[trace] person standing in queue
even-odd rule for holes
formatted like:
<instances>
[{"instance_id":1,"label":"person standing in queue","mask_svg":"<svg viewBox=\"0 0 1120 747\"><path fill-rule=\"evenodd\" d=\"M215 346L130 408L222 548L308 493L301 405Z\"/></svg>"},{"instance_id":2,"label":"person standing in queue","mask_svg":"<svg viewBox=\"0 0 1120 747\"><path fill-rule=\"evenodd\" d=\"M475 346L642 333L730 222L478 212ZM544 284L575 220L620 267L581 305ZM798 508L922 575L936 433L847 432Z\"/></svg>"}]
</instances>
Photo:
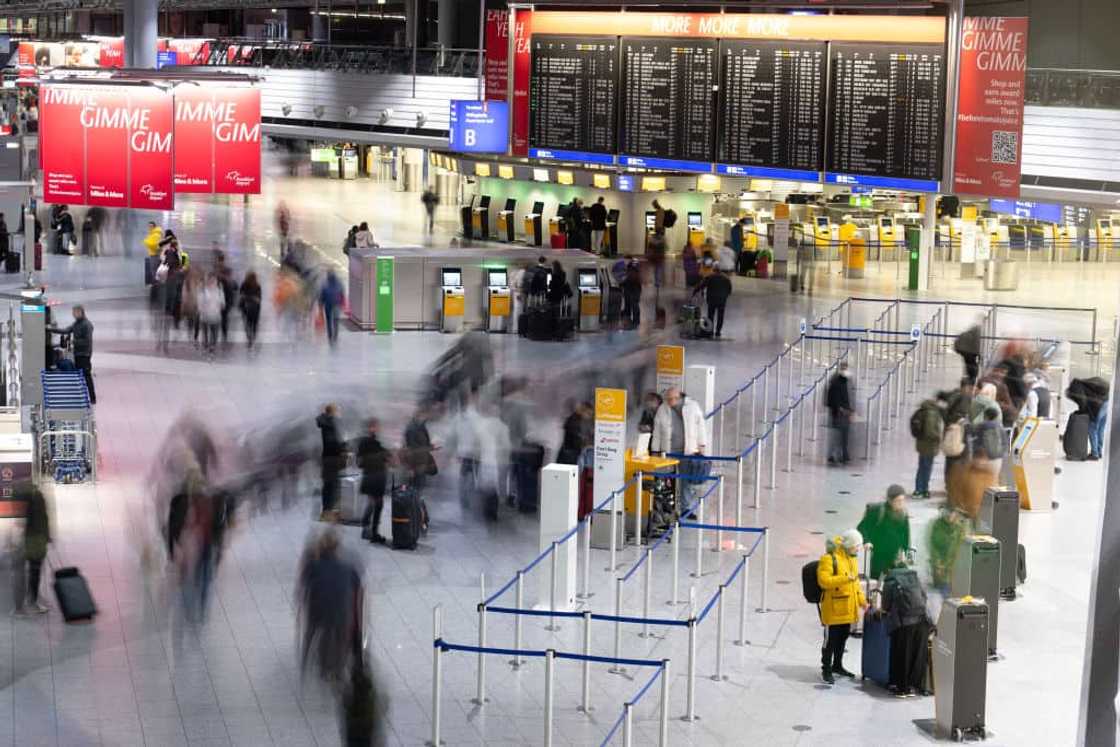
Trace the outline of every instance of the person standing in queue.
<instances>
[{"instance_id":1,"label":"person standing in queue","mask_svg":"<svg viewBox=\"0 0 1120 747\"><path fill-rule=\"evenodd\" d=\"M871 579L880 579L885 572L901 561L905 561L911 545L910 520L907 510L906 493L902 486L894 484L887 489L885 502L868 504L863 517L857 527L865 542L871 545L871 553L869 574Z\"/></svg>"},{"instance_id":2,"label":"person standing in queue","mask_svg":"<svg viewBox=\"0 0 1120 747\"><path fill-rule=\"evenodd\" d=\"M315 421L320 431L322 443L321 460L322 494L322 509L320 517L321 522L330 519L337 506L340 488L340 474L346 463L347 458L345 444L340 433L338 421L338 406L333 403L327 405Z\"/></svg>"},{"instance_id":3,"label":"person standing in queue","mask_svg":"<svg viewBox=\"0 0 1120 747\"><path fill-rule=\"evenodd\" d=\"M590 222L592 242L590 250L603 256L610 256L609 247L604 247L604 238L606 234L607 212L604 202L604 197L600 196L597 200L587 211Z\"/></svg>"},{"instance_id":4,"label":"person standing in queue","mask_svg":"<svg viewBox=\"0 0 1120 747\"><path fill-rule=\"evenodd\" d=\"M859 581L858 570L858 554L864 540L858 530L851 529L826 541L826 553L820 557L817 569L817 580L822 592L820 607L821 620L826 629L825 643L821 651L822 680L829 685L835 684L834 674L854 678L855 674L843 668L843 657L846 643L851 631L851 626L858 621L863 609L867 608L867 601Z\"/></svg>"},{"instance_id":5,"label":"person standing in queue","mask_svg":"<svg viewBox=\"0 0 1120 747\"><path fill-rule=\"evenodd\" d=\"M712 326L715 339L721 337L722 329L724 322L726 305L732 290L731 280L723 269L717 266L713 274L706 278L702 283L707 305L707 317Z\"/></svg>"},{"instance_id":6,"label":"person standing in queue","mask_svg":"<svg viewBox=\"0 0 1120 747\"><path fill-rule=\"evenodd\" d=\"M240 287L238 295L238 302L243 318L248 347L250 350L254 349L259 323L262 299L262 291L259 281L255 272L250 271L246 275Z\"/></svg>"},{"instance_id":7,"label":"person standing in queue","mask_svg":"<svg viewBox=\"0 0 1120 747\"><path fill-rule=\"evenodd\" d=\"M638 329L641 319L640 309L642 290L642 280L640 266L636 259L632 259L627 263L624 278L620 284L623 300L622 310L621 314L623 327L629 329Z\"/></svg>"},{"instance_id":8,"label":"person standing in queue","mask_svg":"<svg viewBox=\"0 0 1120 747\"><path fill-rule=\"evenodd\" d=\"M848 445L851 417L853 412L850 391L848 365L846 361L841 361L838 366L838 371L830 379L826 392L826 406L829 410L832 441L829 448L828 465L847 464L850 460Z\"/></svg>"},{"instance_id":9,"label":"person standing in queue","mask_svg":"<svg viewBox=\"0 0 1120 747\"><path fill-rule=\"evenodd\" d=\"M161 246L160 242L162 237L162 233L159 227L153 220L148 223L148 232L143 241L146 250L145 263L145 283L151 286L155 281L155 272L160 263Z\"/></svg>"},{"instance_id":10,"label":"person standing in queue","mask_svg":"<svg viewBox=\"0 0 1120 747\"><path fill-rule=\"evenodd\" d=\"M362 493L367 497L368 503L362 518L362 538L374 543L383 544L387 541L378 531L384 502L388 471L391 460L391 453L383 446L378 437L379 422L371 417L367 425L367 434L359 440L356 450L357 463L362 472L360 487Z\"/></svg>"},{"instance_id":11,"label":"person standing in queue","mask_svg":"<svg viewBox=\"0 0 1120 747\"><path fill-rule=\"evenodd\" d=\"M954 342L954 350L962 358L965 368L965 376L973 382L978 380L980 371L979 367L982 342L982 332L979 324L974 324L959 335Z\"/></svg>"},{"instance_id":12,"label":"person standing in queue","mask_svg":"<svg viewBox=\"0 0 1120 747\"><path fill-rule=\"evenodd\" d=\"M91 404L96 404L96 395L93 381L91 360L93 349L93 324L88 320L83 305L75 305L72 309L72 314L75 321L69 326L65 328L52 327L53 332L64 335L70 335L75 367L82 372L85 379Z\"/></svg>"}]
</instances>

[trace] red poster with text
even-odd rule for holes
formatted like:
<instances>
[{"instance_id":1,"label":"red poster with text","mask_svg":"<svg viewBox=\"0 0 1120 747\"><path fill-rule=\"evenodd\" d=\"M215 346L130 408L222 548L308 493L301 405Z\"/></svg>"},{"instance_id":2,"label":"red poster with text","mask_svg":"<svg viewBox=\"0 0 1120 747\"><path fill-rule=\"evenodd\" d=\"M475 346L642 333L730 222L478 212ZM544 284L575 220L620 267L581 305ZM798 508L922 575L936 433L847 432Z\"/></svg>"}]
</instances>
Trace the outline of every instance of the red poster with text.
<instances>
[{"instance_id":1,"label":"red poster with text","mask_svg":"<svg viewBox=\"0 0 1120 747\"><path fill-rule=\"evenodd\" d=\"M169 210L173 208L173 152L172 143L174 127L173 100L171 94L156 88L134 87L129 89L129 145L130 207L142 209Z\"/></svg>"},{"instance_id":2,"label":"red poster with text","mask_svg":"<svg viewBox=\"0 0 1120 747\"><path fill-rule=\"evenodd\" d=\"M529 93L531 66L530 49L531 29L533 12L526 10L517 10L514 19L514 39L512 123L512 156L528 156L529 114Z\"/></svg>"},{"instance_id":3,"label":"red poster with text","mask_svg":"<svg viewBox=\"0 0 1120 747\"><path fill-rule=\"evenodd\" d=\"M958 193L1011 198L1019 198L1020 185L1028 19L1024 17L965 17L960 62L958 106L953 190Z\"/></svg>"},{"instance_id":4,"label":"red poster with text","mask_svg":"<svg viewBox=\"0 0 1120 747\"><path fill-rule=\"evenodd\" d=\"M128 92L125 87L91 89L89 105L82 112L81 121L86 147L86 204L108 207L129 207L128 175L129 149L129 123L131 119Z\"/></svg>"},{"instance_id":5,"label":"red poster with text","mask_svg":"<svg viewBox=\"0 0 1120 747\"><path fill-rule=\"evenodd\" d=\"M175 167L175 191L181 193L214 193L213 126L215 108L214 103L213 88L201 86L178 86L175 92L175 135L174 139Z\"/></svg>"},{"instance_id":6,"label":"red poster with text","mask_svg":"<svg viewBox=\"0 0 1120 747\"><path fill-rule=\"evenodd\" d=\"M35 65L35 43L22 41L18 45L18 54L17 59L19 65Z\"/></svg>"},{"instance_id":7,"label":"red poster with text","mask_svg":"<svg viewBox=\"0 0 1120 747\"><path fill-rule=\"evenodd\" d=\"M124 38L115 38L113 39L102 39L99 43L99 66L103 68L116 68L123 67L124 63Z\"/></svg>"},{"instance_id":8,"label":"red poster with text","mask_svg":"<svg viewBox=\"0 0 1120 747\"><path fill-rule=\"evenodd\" d=\"M503 101L507 100L509 35L509 11L502 9L487 9L486 14L485 41L485 96L487 100Z\"/></svg>"},{"instance_id":9,"label":"red poster with text","mask_svg":"<svg viewBox=\"0 0 1120 747\"><path fill-rule=\"evenodd\" d=\"M213 147L214 181L214 192L228 194L260 194L261 178L261 102L259 89L247 87L227 87L214 89Z\"/></svg>"},{"instance_id":10,"label":"red poster with text","mask_svg":"<svg viewBox=\"0 0 1120 747\"><path fill-rule=\"evenodd\" d=\"M75 85L40 85L39 116L40 163L43 173L43 202L83 204L86 196L83 112L87 100L92 98L89 89Z\"/></svg>"}]
</instances>

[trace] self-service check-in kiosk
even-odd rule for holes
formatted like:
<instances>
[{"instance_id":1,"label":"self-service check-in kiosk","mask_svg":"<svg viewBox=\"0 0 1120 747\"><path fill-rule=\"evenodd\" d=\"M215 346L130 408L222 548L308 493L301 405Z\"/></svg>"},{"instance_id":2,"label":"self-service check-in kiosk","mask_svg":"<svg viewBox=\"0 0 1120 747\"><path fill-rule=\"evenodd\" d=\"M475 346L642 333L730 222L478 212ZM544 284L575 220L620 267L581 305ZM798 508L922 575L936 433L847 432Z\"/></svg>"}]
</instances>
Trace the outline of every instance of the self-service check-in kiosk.
<instances>
[{"instance_id":1,"label":"self-service check-in kiosk","mask_svg":"<svg viewBox=\"0 0 1120 747\"><path fill-rule=\"evenodd\" d=\"M598 269L594 267L582 267L577 269L577 289L579 296L579 331L584 332L593 332L600 330L600 315L602 307L602 290L599 279Z\"/></svg>"},{"instance_id":2,"label":"self-service check-in kiosk","mask_svg":"<svg viewBox=\"0 0 1120 747\"><path fill-rule=\"evenodd\" d=\"M620 213L618 209L609 209L607 218L604 245L605 256L612 257L618 255L618 225Z\"/></svg>"},{"instance_id":3,"label":"self-service check-in kiosk","mask_svg":"<svg viewBox=\"0 0 1120 747\"><path fill-rule=\"evenodd\" d=\"M514 213L516 200L512 198L507 198L503 210L499 211L497 222L499 240L512 243L515 239L515 220Z\"/></svg>"},{"instance_id":4,"label":"self-service check-in kiosk","mask_svg":"<svg viewBox=\"0 0 1120 747\"><path fill-rule=\"evenodd\" d=\"M484 239L489 238L489 210L491 199L489 195L482 195L478 206L473 209L472 220L473 231L475 236Z\"/></svg>"},{"instance_id":5,"label":"self-service check-in kiosk","mask_svg":"<svg viewBox=\"0 0 1120 747\"><path fill-rule=\"evenodd\" d=\"M488 332L505 332L510 329L511 309L511 293L509 282L508 272L506 268L489 268L486 270L487 276L487 305L486 310L487 328Z\"/></svg>"},{"instance_id":6,"label":"self-service check-in kiosk","mask_svg":"<svg viewBox=\"0 0 1120 747\"><path fill-rule=\"evenodd\" d=\"M441 272L441 302L442 306L441 321L441 332L462 332L465 310L465 293L463 285L462 271L461 267L442 267Z\"/></svg>"},{"instance_id":7,"label":"self-service check-in kiosk","mask_svg":"<svg viewBox=\"0 0 1120 747\"><path fill-rule=\"evenodd\" d=\"M702 213L698 212L687 212L688 240L689 245L698 250L705 243L705 232Z\"/></svg>"},{"instance_id":8,"label":"self-service check-in kiosk","mask_svg":"<svg viewBox=\"0 0 1120 747\"><path fill-rule=\"evenodd\" d=\"M1028 237L1027 227L1022 224L1011 224L1007 226L1009 247L1014 250L1022 250L1027 247Z\"/></svg>"},{"instance_id":9,"label":"self-service check-in kiosk","mask_svg":"<svg viewBox=\"0 0 1120 747\"><path fill-rule=\"evenodd\" d=\"M884 249L888 248L893 252L897 251L902 240L903 236L902 232L891 216L879 216L878 221L878 229L877 236L879 244L879 250L876 257L882 258Z\"/></svg>"},{"instance_id":10,"label":"self-service check-in kiosk","mask_svg":"<svg viewBox=\"0 0 1120 747\"><path fill-rule=\"evenodd\" d=\"M816 216L814 220L814 232L815 244L817 248L827 249L833 239L833 232L831 222L827 216Z\"/></svg>"},{"instance_id":11,"label":"self-service check-in kiosk","mask_svg":"<svg viewBox=\"0 0 1120 747\"><path fill-rule=\"evenodd\" d=\"M1052 509L1058 441L1057 421L1032 417L1025 420L1011 447L1012 472L1022 508L1033 511L1048 511Z\"/></svg>"},{"instance_id":12,"label":"self-service check-in kiosk","mask_svg":"<svg viewBox=\"0 0 1120 747\"><path fill-rule=\"evenodd\" d=\"M1107 251L1120 247L1120 218L1114 217L1102 218L1097 220L1096 236L1098 247L1098 257L1103 260L1107 255Z\"/></svg>"},{"instance_id":13,"label":"self-service check-in kiosk","mask_svg":"<svg viewBox=\"0 0 1120 747\"><path fill-rule=\"evenodd\" d=\"M471 239L475 235L474 228L474 206L475 196L472 195L468 203L460 207L460 213L463 236L467 239Z\"/></svg>"},{"instance_id":14,"label":"self-service check-in kiosk","mask_svg":"<svg viewBox=\"0 0 1120 747\"><path fill-rule=\"evenodd\" d=\"M544 202L534 202L532 211L524 217L524 230L529 244L533 246L541 246L543 242L543 237L542 216L544 208Z\"/></svg>"},{"instance_id":15,"label":"self-service check-in kiosk","mask_svg":"<svg viewBox=\"0 0 1120 747\"><path fill-rule=\"evenodd\" d=\"M997 637L1001 555L999 539L985 535L972 535L964 538L959 546L953 569L953 575L951 581L951 595L955 597L980 597L988 603L988 635L987 648L989 657L994 657L997 649Z\"/></svg>"}]
</instances>

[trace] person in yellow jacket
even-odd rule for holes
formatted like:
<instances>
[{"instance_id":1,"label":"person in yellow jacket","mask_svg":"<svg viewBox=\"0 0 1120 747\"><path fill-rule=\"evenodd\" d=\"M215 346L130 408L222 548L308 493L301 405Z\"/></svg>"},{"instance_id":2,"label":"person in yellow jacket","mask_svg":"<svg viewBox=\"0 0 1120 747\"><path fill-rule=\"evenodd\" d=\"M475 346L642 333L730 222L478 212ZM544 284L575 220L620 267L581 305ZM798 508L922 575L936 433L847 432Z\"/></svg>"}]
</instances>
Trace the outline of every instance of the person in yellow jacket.
<instances>
[{"instance_id":1,"label":"person in yellow jacket","mask_svg":"<svg viewBox=\"0 0 1120 747\"><path fill-rule=\"evenodd\" d=\"M843 667L842 662L845 646L853 624L857 622L862 611L868 604L859 580L858 569L858 554L863 545L863 539L859 531L851 529L826 541L826 553L820 558L817 570L818 583L821 588L820 617L828 632L822 652L822 679L828 684L834 684L834 674L855 678L854 674Z\"/></svg>"},{"instance_id":2,"label":"person in yellow jacket","mask_svg":"<svg viewBox=\"0 0 1120 747\"><path fill-rule=\"evenodd\" d=\"M160 261L160 243L162 236L161 230L155 222L149 222L148 227L148 232L143 241L148 254L145 258L145 281L147 285L151 285L154 281L155 273Z\"/></svg>"}]
</instances>

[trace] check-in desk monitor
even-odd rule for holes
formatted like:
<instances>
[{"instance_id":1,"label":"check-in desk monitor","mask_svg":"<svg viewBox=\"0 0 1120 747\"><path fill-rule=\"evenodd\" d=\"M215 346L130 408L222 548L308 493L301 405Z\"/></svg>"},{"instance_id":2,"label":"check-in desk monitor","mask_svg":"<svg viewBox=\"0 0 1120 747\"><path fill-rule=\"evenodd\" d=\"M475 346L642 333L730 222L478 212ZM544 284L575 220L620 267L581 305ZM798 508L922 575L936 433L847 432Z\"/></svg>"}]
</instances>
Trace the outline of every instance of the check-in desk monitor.
<instances>
[{"instance_id":1,"label":"check-in desk monitor","mask_svg":"<svg viewBox=\"0 0 1120 747\"><path fill-rule=\"evenodd\" d=\"M819 248L827 248L832 240L832 227L828 216L816 216L814 220L814 236L816 240L816 246Z\"/></svg>"},{"instance_id":2,"label":"check-in desk monitor","mask_svg":"<svg viewBox=\"0 0 1120 747\"><path fill-rule=\"evenodd\" d=\"M441 272L441 332L462 332L465 310L465 293L462 280L463 276L461 267L442 267Z\"/></svg>"},{"instance_id":3,"label":"check-in desk monitor","mask_svg":"<svg viewBox=\"0 0 1120 747\"><path fill-rule=\"evenodd\" d=\"M705 243L705 232L702 213L698 212L687 212L688 239L689 245L698 250Z\"/></svg>"},{"instance_id":4,"label":"check-in desk monitor","mask_svg":"<svg viewBox=\"0 0 1120 747\"><path fill-rule=\"evenodd\" d=\"M490 195L482 195L478 206L473 209L473 225L475 234L477 237L485 239L489 237L489 211L491 200Z\"/></svg>"},{"instance_id":5,"label":"check-in desk monitor","mask_svg":"<svg viewBox=\"0 0 1120 747\"><path fill-rule=\"evenodd\" d=\"M602 308L602 291L597 267L582 267L577 269L577 290L579 298L579 328L581 332L593 332L600 330L600 316Z\"/></svg>"},{"instance_id":6,"label":"check-in desk monitor","mask_svg":"<svg viewBox=\"0 0 1120 747\"><path fill-rule=\"evenodd\" d=\"M475 235L474 226L474 202L477 196L472 194L468 202L460 207L461 222L463 234L465 238L471 238Z\"/></svg>"},{"instance_id":7,"label":"check-in desk monitor","mask_svg":"<svg viewBox=\"0 0 1120 747\"><path fill-rule=\"evenodd\" d=\"M656 211L645 211L645 226L647 233L653 233L656 228Z\"/></svg>"},{"instance_id":8,"label":"check-in desk monitor","mask_svg":"<svg viewBox=\"0 0 1120 747\"><path fill-rule=\"evenodd\" d=\"M499 240L512 243L515 239L515 219L514 214L516 203L516 199L512 198L507 198L503 209L499 212L497 222Z\"/></svg>"},{"instance_id":9,"label":"check-in desk monitor","mask_svg":"<svg viewBox=\"0 0 1120 747\"><path fill-rule=\"evenodd\" d=\"M487 304L486 308L487 332L505 332L510 329L511 309L511 291L509 285L508 272L506 268L488 268L486 272L487 276Z\"/></svg>"},{"instance_id":10,"label":"check-in desk monitor","mask_svg":"<svg viewBox=\"0 0 1120 747\"><path fill-rule=\"evenodd\" d=\"M524 229L528 242L533 246L541 246L543 241L542 217L544 209L544 202L533 202L532 211L524 216Z\"/></svg>"}]
</instances>

